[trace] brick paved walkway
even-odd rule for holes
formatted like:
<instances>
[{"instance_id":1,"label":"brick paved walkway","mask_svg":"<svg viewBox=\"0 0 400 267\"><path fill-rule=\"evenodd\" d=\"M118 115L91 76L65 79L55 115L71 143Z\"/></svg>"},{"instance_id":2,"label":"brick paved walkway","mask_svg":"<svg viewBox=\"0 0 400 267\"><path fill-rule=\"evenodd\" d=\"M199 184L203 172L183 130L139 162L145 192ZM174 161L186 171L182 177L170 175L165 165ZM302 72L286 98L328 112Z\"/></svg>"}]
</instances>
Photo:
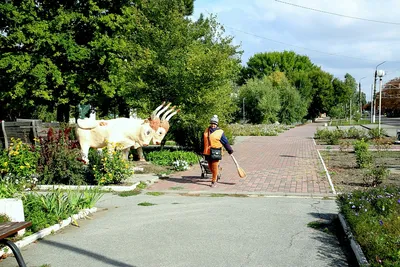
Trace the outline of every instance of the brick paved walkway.
<instances>
[{"instance_id":1,"label":"brick paved walkway","mask_svg":"<svg viewBox=\"0 0 400 267\"><path fill-rule=\"evenodd\" d=\"M169 191L194 193L198 192L241 193L252 193L286 195L332 195L330 186L317 152L316 147L312 138L318 124L308 124L288 130L278 136L268 137L239 137L233 148L235 157L247 174L246 178L240 179L233 161L226 152L221 162L222 172L222 177L216 188L210 188L210 177L202 179L200 165L196 165L190 170L175 174L168 179L159 181L147 189L151 191Z\"/></svg>"}]
</instances>

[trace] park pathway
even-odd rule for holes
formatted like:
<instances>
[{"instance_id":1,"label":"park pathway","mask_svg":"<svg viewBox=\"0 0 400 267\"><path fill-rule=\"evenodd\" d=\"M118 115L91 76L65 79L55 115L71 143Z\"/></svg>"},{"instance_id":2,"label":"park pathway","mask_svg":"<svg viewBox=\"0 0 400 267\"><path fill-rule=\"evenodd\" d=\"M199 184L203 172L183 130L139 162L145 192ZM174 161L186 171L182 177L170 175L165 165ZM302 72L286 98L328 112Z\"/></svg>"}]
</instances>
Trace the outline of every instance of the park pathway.
<instances>
[{"instance_id":1,"label":"park pathway","mask_svg":"<svg viewBox=\"0 0 400 267\"><path fill-rule=\"evenodd\" d=\"M195 193L200 192L211 192L245 194L255 193L260 194L294 195L315 196L329 196L333 194L317 151L313 138L316 128L321 125L317 123L311 123L302 126L298 126L276 136L261 136L239 137L233 148L235 157L247 174L246 179L240 179L235 166L230 156L226 153L221 161L222 177L216 188L210 188L210 177L201 178L201 169L198 164L193 166L190 170L174 174L168 179L161 180L149 187L149 191L174 191Z\"/></svg>"}]
</instances>

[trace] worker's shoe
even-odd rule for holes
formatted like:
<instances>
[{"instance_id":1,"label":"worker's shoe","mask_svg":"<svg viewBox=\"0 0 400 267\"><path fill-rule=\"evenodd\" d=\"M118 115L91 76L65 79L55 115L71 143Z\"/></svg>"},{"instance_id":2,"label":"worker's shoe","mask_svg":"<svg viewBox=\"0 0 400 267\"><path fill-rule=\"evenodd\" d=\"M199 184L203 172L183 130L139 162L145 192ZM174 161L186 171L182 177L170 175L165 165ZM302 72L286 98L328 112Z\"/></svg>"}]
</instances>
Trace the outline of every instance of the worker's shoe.
<instances>
[{"instance_id":1,"label":"worker's shoe","mask_svg":"<svg viewBox=\"0 0 400 267\"><path fill-rule=\"evenodd\" d=\"M211 185L212 188L215 188L216 186L216 182L212 182Z\"/></svg>"}]
</instances>

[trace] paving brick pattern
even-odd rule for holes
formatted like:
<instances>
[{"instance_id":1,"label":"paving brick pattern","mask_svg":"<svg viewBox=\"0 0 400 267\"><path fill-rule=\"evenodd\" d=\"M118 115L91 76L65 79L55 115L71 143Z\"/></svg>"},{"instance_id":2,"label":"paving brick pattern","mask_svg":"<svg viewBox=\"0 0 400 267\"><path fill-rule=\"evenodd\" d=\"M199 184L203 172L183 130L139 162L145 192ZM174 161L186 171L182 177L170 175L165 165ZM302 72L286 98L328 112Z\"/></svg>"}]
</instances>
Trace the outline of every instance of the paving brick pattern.
<instances>
[{"instance_id":1,"label":"paving brick pattern","mask_svg":"<svg viewBox=\"0 0 400 267\"><path fill-rule=\"evenodd\" d=\"M312 138L318 124L308 124L293 128L277 136L267 137L240 137L233 147L235 156L241 167L247 172L247 177L243 179L239 178L236 168L229 154L225 154L220 164L222 168L222 177L215 189L210 187L211 177L201 178L201 167L197 165L187 171L174 174L168 179L160 180L147 189L154 191L199 192L241 193L280 194L288 195L292 194L311 195L332 195L331 189L318 154L315 144Z\"/></svg>"}]
</instances>

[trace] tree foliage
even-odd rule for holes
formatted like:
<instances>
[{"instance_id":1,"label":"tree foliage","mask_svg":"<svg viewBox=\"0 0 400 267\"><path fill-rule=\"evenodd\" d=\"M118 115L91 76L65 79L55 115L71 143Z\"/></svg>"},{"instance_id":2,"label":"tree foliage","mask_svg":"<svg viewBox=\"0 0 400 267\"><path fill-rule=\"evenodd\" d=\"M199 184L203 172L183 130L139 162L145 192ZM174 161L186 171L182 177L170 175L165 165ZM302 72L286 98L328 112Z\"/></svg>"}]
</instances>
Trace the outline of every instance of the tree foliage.
<instances>
[{"instance_id":1,"label":"tree foliage","mask_svg":"<svg viewBox=\"0 0 400 267\"><path fill-rule=\"evenodd\" d=\"M346 74L344 81L343 81L324 71L319 67L312 63L310 59L306 56L299 55L291 51L285 51L283 52L274 52L260 53L256 54L249 59L247 66L242 69L239 83L244 84L252 78L261 78L277 72L282 72L287 79L287 83L283 83L283 87L279 89L281 93L281 102L282 108L279 117L280 122L289 122L293 120L289 117L297 119L299 115L293 116L293 114L301 114L307 118L314 118L318 116L322 113L329 113L333 107L349 102L350 98L358 104L358 101L355 94L357 85L354 78L350 74ZM294 105L300 101L301 106ZM305 108L308 112L302 112ZM295 111L296 107L299 110Z\"/></svg>"},{"instance_id":2,"label":"tree foliage","mask_svg":"<svg viewBox=\"0 0 400 267\"><path fill-rule=\"evenodd\" d=\"M187 131L195 131L206 126L209 118L214 114L218 114L222 123L229 120L236 107L230 97L240 66L238 47L232 44L232 37L225 36L223 29L213 16L192 21L187 17L193 13L193 0L127 1L112 1L102 0L80 1L73 0L65 1L28 0L3 2L0 6L0 11L4 16L0 16L0 52L0 80L3 86L1 93L0 108L0 118L9 120L18 117L38 115L39 106L41 117L44 110L51 113L54 107L57 111L57 121L68 121L71 109L81 103L88 103L97 108L101 117L120 116L128 116L130 108L137 108L140 117L148 116L153 109L163 101L168 101L178 105L182 109L179 130L173 126L171 132L178 137L178 141L191 146L199 140L189 140Z\"/></svg>"},{"instance_id":3,"label":"tree foliage","mask_svg":"<svg viewBox=\"0 0 400 267\"><path fill-rule=\"evenodd\" d=\"M272 123L278 121L278 113L281 107L280 104L280 100L279 91L274 88L273 85L272 79L266 76L262 77L264 78L258 79L254 79L248 80L246 84L241 87L240 90L239 99L244 99L245 110L246 118L249 122L256 124L261 123Z\"/></svg>"}]
</instances>

